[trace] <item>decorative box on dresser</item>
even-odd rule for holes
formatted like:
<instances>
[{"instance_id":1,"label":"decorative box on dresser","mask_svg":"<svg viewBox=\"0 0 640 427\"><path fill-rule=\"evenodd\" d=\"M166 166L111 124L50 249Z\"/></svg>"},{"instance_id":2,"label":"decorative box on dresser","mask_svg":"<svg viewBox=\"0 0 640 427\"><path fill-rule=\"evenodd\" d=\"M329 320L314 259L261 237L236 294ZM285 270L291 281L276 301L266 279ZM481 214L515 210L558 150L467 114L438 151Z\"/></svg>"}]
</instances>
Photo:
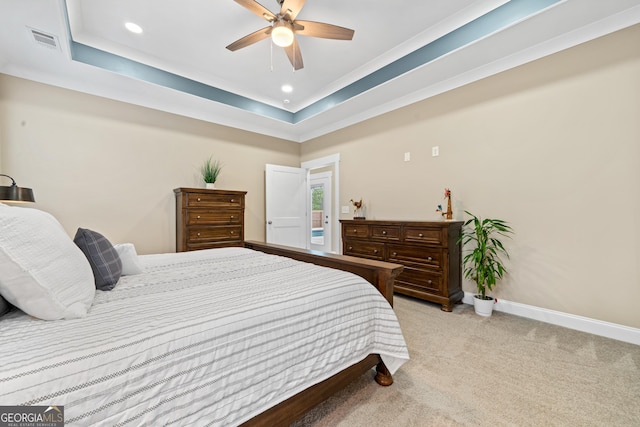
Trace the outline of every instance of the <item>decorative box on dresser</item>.
<instances>
[{"instance_id":1,"label":"decorative box on dresser","mask_svg":"<svg viewBox=\"0 0 640 427\"><path fill-rule=\"evenodd\" d=\"M404 270L396 279L393 292L407 295L440 304L443 311L452 311L453 305L463 299L462 282L461 246L458 241L463 221L435 221L431 222L360 220L341 220L342 230L343 253L347 255L385 261L404 265Z\"/></svg>"},{"instance_id":2,"label":"decorative box on dresser","mask_svg":"<svg viewBox=\"0 0 640 427\"><path fill-rule=\"evenodd\" d=\"M176 197L176 251L180 252L203 249L234 246L243 246L244 238L244 212L246 191L214 190L199 188L175 188L174 192Z\"/></svg>"}]
</instances>

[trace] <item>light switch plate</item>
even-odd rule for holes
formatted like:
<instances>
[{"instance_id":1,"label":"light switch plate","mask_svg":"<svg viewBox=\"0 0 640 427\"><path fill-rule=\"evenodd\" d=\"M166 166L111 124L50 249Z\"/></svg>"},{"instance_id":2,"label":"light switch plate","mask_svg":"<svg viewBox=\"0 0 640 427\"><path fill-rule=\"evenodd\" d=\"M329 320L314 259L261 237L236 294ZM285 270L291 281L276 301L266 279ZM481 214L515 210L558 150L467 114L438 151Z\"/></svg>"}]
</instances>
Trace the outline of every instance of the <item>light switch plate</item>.
<instances>
[{"instance_id":1,"label":"light switch plate","mask_svg":"<svg viewBox=\"0 0 640 427\"><path fill-rule=\"evenodd\" d=\"M349 206L342 206L341 209L341 213L346 214L347 214L351 211L350 210Z\"/></svg>"}]
</instances>

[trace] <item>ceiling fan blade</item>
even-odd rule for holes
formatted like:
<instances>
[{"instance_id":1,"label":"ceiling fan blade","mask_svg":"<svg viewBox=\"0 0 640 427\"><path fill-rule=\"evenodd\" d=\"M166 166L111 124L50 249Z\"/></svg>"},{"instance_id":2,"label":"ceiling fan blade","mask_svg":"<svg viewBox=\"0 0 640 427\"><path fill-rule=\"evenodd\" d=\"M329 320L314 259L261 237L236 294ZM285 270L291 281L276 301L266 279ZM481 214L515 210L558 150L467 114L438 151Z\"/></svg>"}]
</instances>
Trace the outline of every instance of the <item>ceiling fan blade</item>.
<instances>
[{"instance_id":1,"label":"ceiling fan blade","mask_svg":"<svg viewBox=\"0 0 640 427\"><path fill-rule=\"evenodd\" d=\"M269 37L273 27L269 26L243 37L227 46L226 48L231 51L235 51L248 46Z\"/></svg>"},{"instance_id":2,"label":"ceiling fan blade","mask_svg":"<svg viewBox=\"0 0 640 427\"><path fill-rule=\"evenodd\" d=\"M300 49L295 37L293 43L289 46L284 48L289 59L294 68L294 70L298 70L303 68L303 62Z\"/></svg>"},{"instance_id":3,"label":"ceiling fan blade","mask_svg":"<svg viewBox=\"0 0 640 427\"><path fill-rule=\"evenodd\" d=\"M354 30L330 24L310 21L296 20L295 23L304 26L304 29L300 30L294 28L295 33L297 34L314 37L343 40L351 40L354 34Z\"/></svg>"},{"instance_id":4,"label":"ceiling fan blade","mask_svg":"<svg viewBox=\"0 0 640 427\"><path fill-rule=\"evenodd\" d=\"M307 0L284 0L281 4L280 14L288 17L290 21L294 20L304 6L306 1Z\"/></svg>"},{"instance_id":5,"label":"ceiling fan blade","mask_svg":"<svg viewBox=\"0 0 640 427\"><path fill-rule=\"evenodd\" d=\"M234 1L247 9L257 15L261 17L270 22L275 21L276 17L273 13L256 1L254 0L234 0Z\"/></svg>"}]
</instances>

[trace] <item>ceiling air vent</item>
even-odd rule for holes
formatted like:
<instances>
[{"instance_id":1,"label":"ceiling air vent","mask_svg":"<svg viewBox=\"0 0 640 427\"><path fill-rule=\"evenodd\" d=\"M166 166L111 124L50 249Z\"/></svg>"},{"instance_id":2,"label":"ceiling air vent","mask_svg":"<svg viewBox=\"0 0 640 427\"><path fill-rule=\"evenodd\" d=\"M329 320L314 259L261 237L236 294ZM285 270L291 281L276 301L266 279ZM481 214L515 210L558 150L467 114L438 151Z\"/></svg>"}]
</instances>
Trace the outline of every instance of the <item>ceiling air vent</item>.
<instances>
[{"instance_id":1,"label":"ceiling air vent","mask_svg":"<svg viewBox=\"0 0 640 427\"><path fill-rule=\"evenodd\" d=\"M56 36L37 30L29 28L30 31L33 37L35 42L42 46L54 49L58 49L58 42Z\"/></svg>"}]
</instances>

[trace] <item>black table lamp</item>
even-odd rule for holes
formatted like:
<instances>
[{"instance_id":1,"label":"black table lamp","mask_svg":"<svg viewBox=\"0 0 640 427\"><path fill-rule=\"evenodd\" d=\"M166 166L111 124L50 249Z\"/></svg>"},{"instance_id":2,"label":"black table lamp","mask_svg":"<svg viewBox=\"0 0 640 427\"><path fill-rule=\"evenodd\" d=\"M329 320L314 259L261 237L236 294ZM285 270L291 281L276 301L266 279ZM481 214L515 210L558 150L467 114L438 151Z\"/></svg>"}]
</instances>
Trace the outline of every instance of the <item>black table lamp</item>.
<instances>
[{"instance_id":1,"label":"black table lamp","mask_svg":"<svg viewBox=\"0 0 640 427\"><path fill-rule=\"evenodd\" d=\"M4 201L13 202L35 202L35 201L32 189L19 187L16 184L15 180L11 177L4 174L0 174L2 176L9 178L12 182L11 186L0 186L0 202Z\"/></svg>"}]
</instances>

